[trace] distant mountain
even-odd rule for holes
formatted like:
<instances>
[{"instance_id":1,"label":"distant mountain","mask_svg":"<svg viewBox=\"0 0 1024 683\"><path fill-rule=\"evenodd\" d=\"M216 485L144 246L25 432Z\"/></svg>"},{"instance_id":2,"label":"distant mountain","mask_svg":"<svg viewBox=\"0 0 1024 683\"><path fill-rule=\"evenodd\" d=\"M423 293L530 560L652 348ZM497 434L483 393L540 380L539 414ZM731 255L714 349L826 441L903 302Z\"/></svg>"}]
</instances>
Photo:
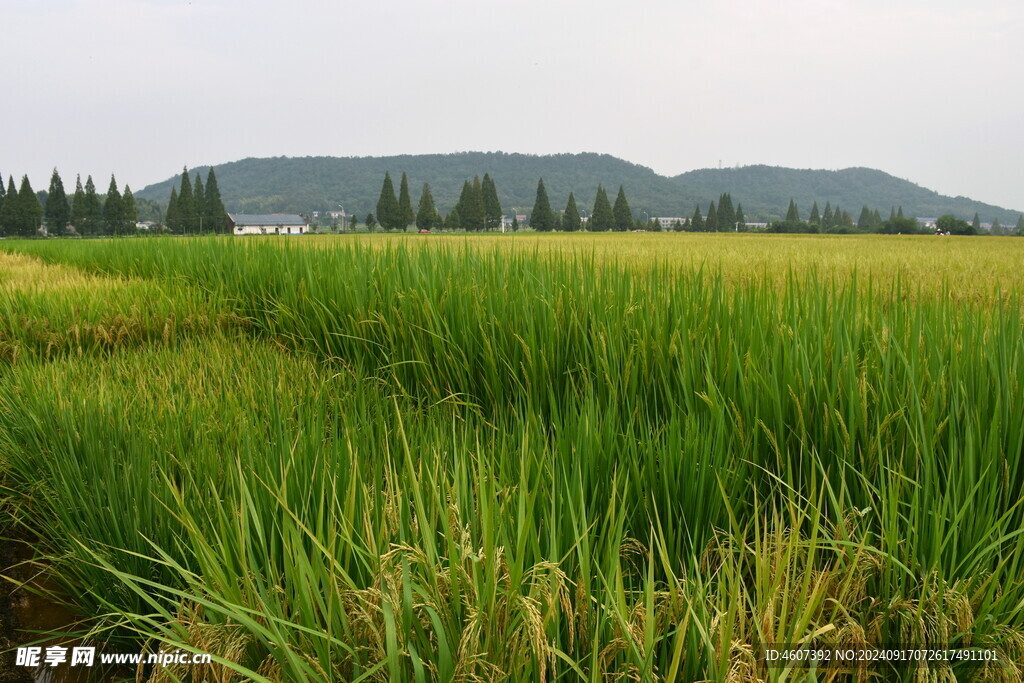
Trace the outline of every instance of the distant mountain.
<instances>
[{"instance_id":1,"label":"distant mountain","mask_svg":"<svg viewBox=\"0 0 1024 683\"><path fill-rule=\"evenodd\" d=\"M604 185L612 199L622 184L635 215L689 217L699 203L703 214L722 192L730 192L734 203L741 203L748 221L767 221L784 215L790 199L794 199L806 219L815 200L823 212L826 201L849 212L856 219L865 204L887 216L892 206L902 206L906 216L938 216L948 213L970 220L977 211L983 222L997 219L1006 226L1016 224L1018 212L961 197L951 198L874 169L854 168L838 171L800 170L766 166L696 170L669 179L649 169L608 155L590 153L547 155L469 152L443 155L407 155L387 157L322 157L245 159L215 166L219 187L228 211L247 213L328 211L343 205L346 211L361 216L374 211L385 172L390 171L397 191L402 172L408 173L414 204L418 199L423 183L428 181L439 209L443 214L457 201L464 181L488 172L495 181L504 210L528 213L534 202L538 178L543 178L554 209L562 209L571 190L581 208L592 208L598 184ZM165 202L178 175L138 191L135 196ZM208 166L190 170L202 173L205 181Z\"/></svg>"}]
</instances>

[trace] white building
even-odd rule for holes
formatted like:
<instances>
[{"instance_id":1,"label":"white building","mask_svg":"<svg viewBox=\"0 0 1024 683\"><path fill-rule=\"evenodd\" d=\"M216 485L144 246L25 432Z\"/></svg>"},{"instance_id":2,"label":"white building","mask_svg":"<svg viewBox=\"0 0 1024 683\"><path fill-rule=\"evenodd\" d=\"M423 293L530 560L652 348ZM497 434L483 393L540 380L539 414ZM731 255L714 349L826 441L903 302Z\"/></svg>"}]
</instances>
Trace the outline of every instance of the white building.
<instances>
[{"instance_id":1,"label":"white building","mask_svg":"<svg viewBox=\"0 0 1024 683\"><path fill-rule=\"evenodd\" d=\"M677 217L657 217L656 220L658 221L659 225L662 230L672 230L677 222L681 225L686 225L687 218Z\"/></svg>"},{"instance_id":2,"label":"white building","mask_svg":"<svg viewBox=\"0 0 1024 683\"><path fill-rule=\"evenodd\" d=\"M307 222L302 216L293 214L274 214L260 215L238 214L228 214L231 233L235 235L274 234L304 234L308 232Z\"/></svg>"}]
</instances>

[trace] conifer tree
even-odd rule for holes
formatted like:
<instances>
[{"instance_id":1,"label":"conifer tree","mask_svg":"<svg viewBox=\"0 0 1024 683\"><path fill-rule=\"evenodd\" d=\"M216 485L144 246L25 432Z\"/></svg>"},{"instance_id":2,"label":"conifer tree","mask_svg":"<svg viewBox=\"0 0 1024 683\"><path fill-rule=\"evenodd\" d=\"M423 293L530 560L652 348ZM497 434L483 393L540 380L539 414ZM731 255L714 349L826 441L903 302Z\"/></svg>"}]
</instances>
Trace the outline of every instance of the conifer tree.
<instances>
[{"instance_id":1,"label":"conifer tree","mask_svg":"<svg viewBox=\"0 0 1024 683\"><path fill-rule=\"evenodd\" d=\"M873 231L873 227L874 220L870 210L866 205L864 205L857 223L858 230L865 232Z\"/></svg>"},{"instance_id":2,"label":"conifer tree","mask_svg":"<svg viewBox=\"0 0 1024 683\"><path fill-rule=\"evenodd\" d=\"M79 173L76 177L76 187L71 202L71 207L70 220L71 224L80 235L83 230L83 224L86 214L86 208L85 195Z\"/></svg>"},{"instance_id":3,"label":"conifer tree","mask_svg":"<svg viewBox=\"0 0 1024 683\"><path fill-rule=\"evenodd\" d=\"M630 207L626 198L623 186L620 185L616 200L613 207L614 225L615 230L620 231L625 231L633 228L633 220Z\"/></svg>"},{"instance_id":4,"label":"conifer tree","mask_svg":"<svg viewBox=\"0 0 1024 683\"><path fill-rule=\"evenodd\" d=\"M695 232L705 232L705 224L698 204L696 208L690 223L691 230Z\"/></svg>"},{"instance_id":5,"label":"conifer tree","mask_svg":"<svg viewBox=\"0 0 1024 683\"><path fill-rule=\"evenodd\" d=\"M4 194L3 202L0 206L0 234L7 236L17 234L18 195L17 190L14 184L13 176L9 176L7 188ZM0 185L2 185L2 178L0 178Z\"/></svg>"},{"instance_id":6,"label":"conifer tree","mask_svg":"<svg viewBox=\"0 0 1024 683\"><path fill-rule=\"evenodd\" d=\"M990 233L993 235L1002 235L1002 227L997 217L991 223Z\"/></svg>"},{"instance_id":7,"label":"conifer tree","mask_svg":"<svg viewBox=\"0 0 1024 683\"><path fill-rule=\"evenodd\" d=\"M45 210L45 218L48 234L56 236L61 236L65 234L66 228L70 220L70 209L65 190L58 171L54 168L50 182Z\"/></svg>"},{"instance_id":8,"label":"conifer tree","mask_svg":"<svg viewBox=\"0 0 1024 683\"><path fill-rule=\"evenodd\" d=\"M709 207L705 220L705 229L709 232L719 232L719 226L716 207L714 201L711 201Z\"/></svg>"},{"instance_id":9,"label":"conifer tree","mask_svg":"<svg viewBox=\"0 0 1024 683\"><path fill-rule=\"evenodd\" d=\"M733 207L731 196L729 193L722 193L717 207L718 215L718 223L720 231L734 231L737 229L736 222L736 213Z\"/></svg>"},{"instance_id":10,"label":"conifer tree","mask_svg":"<svg viewBox=\"0 0 1024 683\"><path fill-rule=\"evenodd\" d=\"M138 221L137 205L133 194L129 186L126 183L122 197L122 212L126 227L126 232L135 232L135 225Z\"/></svg>"},{"instance_id":11,"label":"conifer tree","mask_svg":"<svg viewBox=\"0 0 1024 683\"><path fill-rule=\"evenodd\" d=\"M615 219L612 207L605 190L600 184L597 190L594 207L590 220L588 222L590 231L606 231L612 229L615 223Z\"/></svg>"},{"instance_id":12,"label":"conifer tree","mask_svg":"<svg viewBox=\"0 0 1024 683\"><path fill-rule=\"evenodd\" d=\"M448 214L445 221L445 228L450 231L462 230L461 216L459 214L458 204Z\"/></svg>"},{"instance_id":13,"label":"conifer tree","mask_svg":"<svg viewBox=\"0 0 1024 683\"><path fill-rule=\"evenodd\" d=\"M901 204L898 209L897 216L897 218L902 219L904 218L904 215L903 210Z\"/></svg>"},{"instance_id":14,"label":"conifer tree","mask_svg":"<svg viewBox=\"0 0 1024 683\"><path fill-rule=\"evenodd\" d=\"M737 204L735 219L738 229L745 232L747 230L746 225L746 220L742 208L742 204Z\"/></svg>"},{"instance_id":15,"label":"conifer tree","mask_svg":"<svg viewBox=\"0 0 1024 683\"><path fill-rule=\"evenodd\" d=\"M438 217L436 207L431 192L430 187L428 183L424 183L419 203L415 222L418 229L430 229L438 227Z\"/></svg>"},{"instance_id":16,"label":"conifer tree","mask_svg":"<svg viewBox=\"0 0 1024 683\"><path fill-rule=\"evenodd\" d=\"M198 171L193 186L193 202L195 209L196 221L195 228L197 233L202 233L210 230L210 225L207 216L205 215L206 207L205 191L200 174L199 175Z\"/></svg>"},{"instance_id":17,"label":"conifer tree","mask_svg":"<svg viewBox=\"0 0 1024 683\"><path fill-rule=\"evenodd\" d=\"M381 191L376 207L377 211L375 218L385 230L389 230L397 228L401 223L402 219L400 209L391 178L389 172L386 172Z\"/></svg>"},{"instance_id":18,"label":"conifer tree","mask_svg":"<svg viewBox=\"0 0 1024 683\"><path fill-rule=\"evenodd\" d=\"M4 206L4 198L6 194L6 190L2 178L2 174L0 174L0 236L4 236L6 233L3 216Z\"/></svg>"},{"instance_id":19,"label":"conifer tree","mask_svg":"<svg viewBox=\"0 0 1024 683\"><path fill-rule=\"evenodd\" d=\"M368 232L373 232L377 224L377 220L373 213L368 213L366 219L366 225ZM396 204L397 206L397 199Z\"/></svg>"},{"instance_id":20,"label":"conifer tree","mask_svg":"<svg viewBox=\"0 0 1024 683\"><path fill-rule=\"evenodd\" d=\"M536 197L534 206L530 216L530 224L535 230L542 231L551 231L554 227L554 217L546 190L542 178L538 182Z\"/></svg>"},{"instance_id":21,"label":"conifer tree","mask_svg":"<svg viewBox=\"0 0 1024 683\"><path fill-rule=\"evenodd\" d=\"M822 218L822 226L826 231L831 230L834 224L833 212L829 202L827 200L825 209Z\"/></svg>"},{"instance_id":22,"label":"conifer tree","mask_svg":"<svg viewBox=\"0 0 1024 683\"><path fill-rule=\"evenodd\" d=\"M43 215L43 209L38 197L32 189L27 175L23 175L17 199L18 207L15 215L17 222L17 234L27 237L37 236Z\"/></svg>"},{"instance_id":23,"label":"conifer tree","mask_svg":"<svg viewBox=\"0 0 1024 683\"><path fill-rule=\"evenodd\" d=\"M226 229L227 214L221 196L215 173L212 165L209 170L205 187L205 199L206 207L205 212L210 226L214 232L219 233Z\"/></svg>"},{"instance_id":24,"label":"conifer tree","mask_svg":"<svg viewBox=\"0 0 1024 683\"><path fill-rule=\"evenodd\" d=\"M971 223L971 224L974 229L976 235L980 230L981 225L980 220L978 213L976 212Z\"/></svg>"},{"instance_id":25,"label":"conifer tree","mask_svg":"<svg viewBox=\"0 0 1024 683\"><path fill-rule=\"evenodd\" d=\"M570 191L562 222L562 229L566 231L577 231L581 229L582 222L573 193Z\"/></svg>"},{"instance_id":26,"label":"conifer tree","mask_svg":"<svg viewBox=\"0 0 1024 683\"><path fill-rule=\"evenodd\" d=\"M499 226L502 216L502 208L498 196L495 183L489 174L485 173L482 183L483 197L487 228L488 230L495 227Z\"/></svg>"},{"instance_id":27,"label":"conifer tree","mask_svg":"<svg viewBox=\"0 0 1024 683\"><path fill-rule=\"evenodd\" d=\"M123 206L122 199L117 187L116 181L114 175L112 175L104 204L104 220L106 227L106 233L114 235L120 235L124 233Z\"/></svg>"},{"instance_id":28,"label":"conifer tree","mask_svg":"<svg viewBox=\"0 0 1024 683\"><path fill-rule=\"evenodd\" d=\"M85 183L84 198L85 213L84 222L84 229L83 234L96 234L100 232L102 228L103 207L96 191L95 184L89 174Z\"/></svg>"},{"instance_id":29,"label":"conifer tree","mask_svg":"<svg viewBox=\"0 0 1024 683\"><path fill-rule=\"evenodd\" d=\"M399 198L398 197L400 221L399 229L404 230L411 224L416 221L416 215L413 210L412 205L407 174L403 171L400 183Z\"/></svg>"},{"instance_id":30,"label":"conifer tree","mask_svg":"<svg viewBox=\"0 0 1024 683\"><path fill-rule=\"evenodd\" d=\"M814 201L808 222L811 224L817 225L821 225L821 215L820 217L818 206L816 201Z\"/></svg>"},{"instance_id":31,"label":"conifer tree","mask_svg":"<svg viewBox=\"0 0 1024 683\"><path fill-rule=\"evenodd\" d=\"M187 167L184 167L181 177L181 183L178 195L177 216L181 231L186 234L191 234L197 232L198 222L195 210L195 205L191 181Z\"/></svg>"},{"instance_id":32,"label":"conifer tree","mask_svg":"<svg viewBox=\"0 0 1024 683\"><path fill-rule=\"evenodd\" d=\"M1024 214L1019 216L1016 226L1016 234L1019 236L1024 236Z\"/></svg>"},{"instance_id":33,"label":"conifer tree","mask_svg":"<svg viewBox=\"0 0 1024 683\"><path fill-rule=\"evenodd\" d=\"M171 193L165 215L165 223L167 228L173 232L178 232L181 228L181 223L178 210L179 204L179 200L176 186L172 186Z\"/></svg>"},{"instance_id":34,"label":"conifer tree","mask_svg":"<svg viewBox=\"0 0 1024 683\"><path fill-rule=\"evenodd\" d=\"M796 223L800 222L799 212L794 200L791 198L787 212L786 221Z\"/></svg>"},{"instance_id":35,"label":"conifer tree","mask_svg":"<svg viewBox=\"0 0 1024 683\"><path fill-rule=\"evenodd\" d=\"M460 211L464 228L468 231L482 231L486 225L486 212L482 184L479 176L474 176L473 181L469 185L469 193L465 200L460 199Z\"/></svg>"}]
</instances>

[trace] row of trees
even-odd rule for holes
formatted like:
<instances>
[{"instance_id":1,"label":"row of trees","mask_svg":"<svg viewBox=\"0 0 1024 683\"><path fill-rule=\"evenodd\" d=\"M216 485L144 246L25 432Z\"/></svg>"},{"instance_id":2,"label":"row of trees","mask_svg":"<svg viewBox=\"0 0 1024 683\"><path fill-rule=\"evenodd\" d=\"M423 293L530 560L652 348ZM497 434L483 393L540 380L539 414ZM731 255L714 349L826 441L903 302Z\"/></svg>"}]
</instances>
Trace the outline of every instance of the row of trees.
<instances>
[{"instance_id":1,"label":"row of trees","mask_svg":"<svg viewBox=\"0 0 1024 683\"><path fill-rule=\"evenodd\" d=\"M197 234L209 232L221 233L227 229L227 213L222 201L215 173L212 167L208 171L206 183L202 182L201 175L197 172L193 183L186 165L181 175L180 185L172 188L165 217L165 224L173 232L188 234Z\"/></svg>"},{"instance_id":2,"label":"row of trees","mask_svg":"<svg viewBox=\"0 0 1024 683\"><path fill-rule=\"evenodd\" d=\"M696 232L717 232L746 231L747 227L746 220L741 204L737 204L734 209L731 193L721 193L717 207L714 201L710 201L706 216L702 215L699 206L695 209L693 216L686 222L673 227L677 230L684 230Z\"/></svg>"},{"instance_id":3,"label":"row of trees","mask_svg":"<svg viewBox=\"0 0 1024 683\"><path fill-rule=\"evenodd\" d=\"M475 176L472 181L465 180L459 200L446 218L442 218L436 207L428 182L423 184L417 211L413 211L407 174L403 172L397 197L390 174L386 172L381 191L376 207L376 216L369 214L365 223L371 228L377 224L387 230L404 230L414 223L418 229L433 229L443 227L454 230L479 231L490 230L500 226L502 211L494 181L486 172L482 178Z\"/></svg>"},{"instance_id":4,"label":"row of trees","mask_svg":"<svg viewBox=\"0 0 1024 683\"><path fill-rule=\"evenodd\" d=\"M9 178L6 191L0 181L0 235L29 237L38 235L44 224L48 235L60 236L73 232L80 235L129 234L135 231L137 216L136 202L129 186L125 186L123 195L118 189L116 180L113 174L106 195L99 195L90 175L83 186L80 176L76 177L76 187L73 196L69 200L58 170L54 169L47 192L34 193L27 176L23 176L20 189L15 190L13 177Z\"/></svg>"},{"instance_id":5,"label":"row of trees","mask_svg":"<svg viewBox=\"0 0 1024 683\"><path fill-rule=\"evenodd\" d=\"M13 176L10 176L6 190L0 176L0 236L32 236L38 234L43 214L43 208L27 177L23 176L19 190L15 186Z\"/></svg>"},{"instance_id":6,"label":"row of trees","mask_svg":"<svg viewBox=\"0 0 1024 683\"><path fill-rule=\"evenodd\" d=\"M584 226L574 195L570 191L565 210L556 215L552 210L546 189L542 178L539 179L535 203L530 216L530 226L539 231L550 231L554 230L577 231L585 227L592 231L626 231L636 226L623 186L620 186L614 206L609 200L607 193L602 185L598 185L593 209Z\"/></svg>"},{"instance_id":7,"label":"row of trees","mask_svg":"<svg viewBox=\"0 0 1024 683\"><path fill-rule=\"evenodd\" d=\"M502 211L495 184L488 174L465 181L458 203L444 219L437 210L428 184L424 183L417 212L413 212L407 175L403 172L397 197L390 174L386 173L377 206L377 215L369 214L365 223L372 229L379 222L384 229L404 230L413 222L420 229L444 228L452 230L480 231L498 228L502 219ZM542 177L538 182L535 202L528 223L536 231L575 231L583 229L594 231L623 231L636 228L660 230L663 224L655 218L644 222L634 219L624 188L620 185L614 206L609 200L606 190L599 184L591 215L582 217L574 193L570 192L564 211L554 211ZM865 205L856 223L848 211L827 201L823 213L815 201L805 222L795 202L791 198L785 219L772 222L767 229L772 232L823 233L872 232L894 234L929 232L913 218L904 217L902 207L893 207L889 220L884 220L878 210L871 210ZM716 202L711 200L705 215L698 204L691 218L677 220L670 226L673 230L702 232L747 231L748 226L741 204L734 204L730 193L722 193ZM1024 234L1024 217L1020 218L1015 230L1005 230L996 222L992 224L991 234ZM957 223L954 234L977 234L981 228L976 215L966 231ZM512 227L518 229L518 220L513 218Z\"/></svg>"},{"instance_id":8,"label":"row of trees","mask_svg":"<svg viewBox=\"0 0 1024 683\"><path fill-rule=\"evenodd\" d=\"M837 207L834 212L827 202L824 213L820 215L816 201L807 220L803 222L795 202L791 199L785 220L772 222L768 231L783 233L844 233L855 232L889 234L926 234L935 231L945 234L966 235L975 235L983 232L977 212L970 223L950 215L943 216L938 219L934 228L927 227L919 223L916 218L904 216L902 206L892 208L888 219L884 219L878 210L863 206L856 224L850 215ZM1020 216L1014 230L1004 230L997 220L991 226L990 233L996 235L1016 234L1024 236L1024 216Z\"/></svg>"}]
</instances>

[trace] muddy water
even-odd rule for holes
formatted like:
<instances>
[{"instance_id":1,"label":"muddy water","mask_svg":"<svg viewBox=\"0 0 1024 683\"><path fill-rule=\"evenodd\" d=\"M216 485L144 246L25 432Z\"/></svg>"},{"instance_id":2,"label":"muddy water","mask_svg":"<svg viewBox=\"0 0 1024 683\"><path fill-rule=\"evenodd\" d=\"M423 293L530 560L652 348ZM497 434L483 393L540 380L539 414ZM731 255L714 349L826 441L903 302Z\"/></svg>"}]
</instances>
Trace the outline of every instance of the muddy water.
<instances>
[{"instance_id":1,"label":"muddy water","mask_svg":"<svg viewBox=\"0 0 1024 683\"><path fill-rule=\"evenodd\" d=\"M44 654L47 646L66 647L70 657L71 648L83 645L82 641L63 638L41 641L40 632L57 633L75 631L78 622L75 614L56 602L43 596L53 589L38 565L31 564L32 550L28 543L3 539L0 543L0 568L4 577L0 599L0 650L15 649L30 643L35 647L41 647ZM0 660L0 683L104 683L108 681L123 680L124 675L118 676L102 671L97 662L93 667L61 665L54 667L42 666L37 669L16 666L16 657L14 651L6 652ZM19 584L30 586L44 595L29 590Z\"/></svg>"}]
</instances>

